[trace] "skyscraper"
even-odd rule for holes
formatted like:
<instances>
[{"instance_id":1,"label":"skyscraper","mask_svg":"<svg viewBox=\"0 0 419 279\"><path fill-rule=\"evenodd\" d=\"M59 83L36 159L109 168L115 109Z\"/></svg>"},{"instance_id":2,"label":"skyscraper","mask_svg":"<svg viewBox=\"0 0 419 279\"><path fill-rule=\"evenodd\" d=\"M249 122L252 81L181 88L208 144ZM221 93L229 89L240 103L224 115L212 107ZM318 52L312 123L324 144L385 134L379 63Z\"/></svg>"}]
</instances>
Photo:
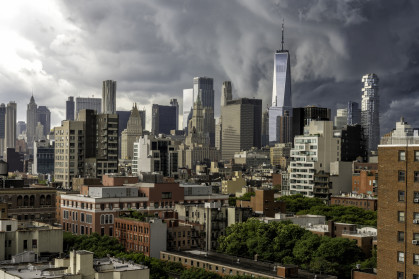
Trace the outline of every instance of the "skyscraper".
<instances>
[{"instance_id":1,"label":"skyscraper","mask_svg":"<svg viewBox=\"0 0 419 279\"><path fill-rule=\"evenodd\" d=\"M131 111L129 119L127 123L127 128L122 132L121 139L121 159L126 159L131 160L133 157L133 148L134 142L138 141L141 136L143 132L142 122L141 117L136 105L135 103Z\"/></svg>"},{"instance_id":2,"label":"skyscraper","mask_svg":"<svg viewBox=\"0 0 419 279\"><path fill-rule=\"evenodd\" d=\"M362 95L361 118L361 124L363 128L364 133L364 137L367 143L368 152L377 150L377 147L379 143L380 130L379 115L379 106L378 83L379 79L378 79L377 75L372 73L373 74L367 74L362 77L362 82L364 83L364 87L362 89L363 94Z\"/></svg>"},{"instance_id":3,"label":"skyscraper","mask_svg":"<svg viewBox=\"0 0 419 279\"><path fill-rule=\"evenodd\" d=\"M75 117L77 120L78 114L79 112L84 109L88 109L95 110L97 114L100 114L101 112L101 108L102 100L101 98L97 98L91 97L93 98L87 97L88 98L80 97L76 97L75 108Z\"/></svg>"},{"instance_id":4,"label":"skyscraper","mask_svg":"<svg viewBox=\"0 0 419 279\"><path fill-rule=\"evenodd\" d=\"M102 96L102 113L107 114L115 114L116 112L116 81L110 80L105 80L107 81L103 81Z\"/></svg>"},{"instance_id":5,"label":"skyscraper","mask_svg":"<svg viewBox=\"0 0 419 279\"><path fill-rule=\"evenodd\" d=\"M277 121L278 117L282 117L285 115L285 111L288 111L288 117L292 118L293 114L292 107L291 84L290 57L288 50L284 50L284 25L282 25L282 46L281 50L277 50L274 57L273 89L272 96L272 105L269 109L269 141L271 145L280 141L280 139L278 136L277 130L279 126ZM287 127L290 129L292 127Z\"/></svg>"},{"instance_id":6,"label":"skyscraper","mask_svg":"<svg viewBox=\"0 0 419 279\"><path fill-rule=\"evenodd\" d=\"M176 128L176 107L172 106L164 106L156 104L152 104L152 132L154 135L163 134L169 135L171 130L175 130Z\"/></svg>"},{"instance_id":7,"label":"skyscraper","mask_svg":"<svg viewBox=\"0 0 419 279\"><path fill-rule=\"evenodd\" d=\"M16 124L17 104L12 101L7 104L6 110L5 125L5 144L3 152L5 153L8 147L9 148L13 148L15 147L16 139Z\"/></svg>"},{"instance_id":8,"label":"skyscraper","mask_svg":"<svg viewBox=\"0 0 419 279\"><path fill-rule=\"evenodd\" d=\"M6 107L4 103L3 102L0 106L0 150L1 154L0 155L2 155L2 151L4 150L5 138L5 123L6 111Z\"/></svg>"},{"instance_id":9,"label":"skyscraper","mask_svg":"<svg viewBox=\"0 0 419 279\"><path fill-rule=\"evenodd\" d=\"M214 95L213 82L213 78L205 77L194 77L193 82L193 87L194 103L197 99L199 95L200 101L201 99L202 107L205 108L209 107L213 109L214 109Z\"/></svg>"},{"instance_id":10,"label":"skyscraper","mask_svg":"<svg viewBox=\"0 0 419 279\"><path fill-rule=\"evenodd\" d=\"M36 128L38 120L37 115L38 117L37 112L38 108L36 103L35 102L33 95L32 95L29 103L27 106L27 122L26 120L27 126L27 143L29 148L32 148L35 135Z\"/></svg>"},{"instance_id":11,"label":"skyscraper","mask_svg":"<svg viewBox=\"0 0 419 279\"><path fill-rule=\"evenodd\" d=\"M356 102L349 101L347 107L347 115L348 113L347 124L349 125L353 125L360 124L361 122L361 114L359 106L360 105Z\"/></svg>"},{"instance_id":12,"label":"skyscraper","mask_svg":"<svg viewBox=\"0 0 419 279\"><path fill-rule=\"evenodd\" d=\"M183 118L182 129L187 129L188 125L188 122L191 117L192 114L191 113L194 102L194 95L193 88L189 88L191 89L183 89Z\"/></svg>"},{"instance_id":13,"label":"skyscraper","mask_svg":"<svg viewBox=\"0 0 419 279\"><path fill-rule=\"evenodd\" d=\"M256 99L241 98L241 99L227 101L227 104L221 108L223 122L222 129L222 146L221 148L223 160L228 160L233 158L235 153L244 150L248 150L253 147L261 148L261 135L262 113L262 100Z\"/></svg>"},{"instance_id":14,"label":"skyscraper","mask_svg":"<svg viewBox=\"0 0 419 279\"><path fill-rule=\"evenodd\" d=\"M74 97L72 96L70 96L66 102L66 120L74 120L75 105L74 101Z\"/></svg>"},{"instance_id":15,"label":"skyscraper","mask_svg":"<svg viewBox=\"0 0 419 279\"><path fill-rule=\"evenodd\" d=\"M39 106L37 112L37 121L41 123L43 126L43 136L45 136L45 137L50 133L51 127L51 113L49 109L45 106Z\"/></svg>"},{"instance_id":16,"label":"skyscraper","mask_svg":"<svg viewBox=\"0 0 419 279\"><path fill-rule=\"evenodd\" d=\"M221 96L221 106L225 106L227 102L227 101L232 100L232 85L231 81L224 81L222 85Z\"/></svg>"},{"instance_id":17,"label":"skyscraper","mask_svg":"<svg viewBox=\"0 0 419 279\"><path fill-rule=\"evenodd\" d=\"M176 130L178 130L179 124L179 105L177 101L177 99L171 99L170 101L170 105L176 107Z\"/></svg>"}]
</instances>

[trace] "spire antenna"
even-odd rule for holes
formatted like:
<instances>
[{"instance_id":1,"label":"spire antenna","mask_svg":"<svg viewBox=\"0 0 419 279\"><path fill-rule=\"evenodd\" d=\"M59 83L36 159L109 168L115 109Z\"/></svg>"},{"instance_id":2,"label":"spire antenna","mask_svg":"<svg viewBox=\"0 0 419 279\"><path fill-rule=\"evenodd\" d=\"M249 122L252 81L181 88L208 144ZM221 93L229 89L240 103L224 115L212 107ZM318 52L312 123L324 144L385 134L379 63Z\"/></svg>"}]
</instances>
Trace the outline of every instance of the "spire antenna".
<instances>
[{"instance_id":1,"label":"spire antenna","mask_svg":"<svg viewBox=\"0 0 419 279\"><path fill-rule=\"evenodd\" d=\"M282 30L282 39L281 43L282 47L281 46L281 51L284 51L284 19L283 17Z\"/></svg>"}]
</instances>

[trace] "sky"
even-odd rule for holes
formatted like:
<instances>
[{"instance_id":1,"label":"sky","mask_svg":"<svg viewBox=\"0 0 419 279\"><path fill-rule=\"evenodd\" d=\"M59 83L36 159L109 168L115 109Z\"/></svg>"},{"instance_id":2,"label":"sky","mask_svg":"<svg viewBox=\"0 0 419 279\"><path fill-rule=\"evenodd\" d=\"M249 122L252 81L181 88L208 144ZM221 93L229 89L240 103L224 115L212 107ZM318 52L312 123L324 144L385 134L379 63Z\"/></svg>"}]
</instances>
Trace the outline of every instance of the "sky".
<instances>
[{"instance_id":1,"label":"sky","mask_svg":"<svg viewBox=\"0 0 419 279\"><path fill-rule=\"evenodd\" d=\"M413 0L298 0L281 1L275 0L120 0L116 1L98 0L57 1L53 0L4 1L0 10L0 103L18 102L18 120L26 121L26 107L33 93L38 105L47 105L52 113L52 127L65 118L65 102L69 96L101 96L102 80L117 80L117 110L130 110L135 101L140 108L149 109L153 103L168 105L170 98L176 98L182 106L182 89L192 87L193 76L206 76L214 78L215 104L220 104L221 83L229 79L233 84L233 97L253 97L262 99L264 108L271 103L274 51L281 46L281 23L285 21L285 47L291 53L291 64L293 107L317 105L334 109L343 107L347 101L361 102L361 77L367 73L377 73L379 80L381 134L390 131L402 115L413 127L419 127L419 19L419 1ZM219 116L219 105L214 113Z\"/></svg>"}]
</instances>

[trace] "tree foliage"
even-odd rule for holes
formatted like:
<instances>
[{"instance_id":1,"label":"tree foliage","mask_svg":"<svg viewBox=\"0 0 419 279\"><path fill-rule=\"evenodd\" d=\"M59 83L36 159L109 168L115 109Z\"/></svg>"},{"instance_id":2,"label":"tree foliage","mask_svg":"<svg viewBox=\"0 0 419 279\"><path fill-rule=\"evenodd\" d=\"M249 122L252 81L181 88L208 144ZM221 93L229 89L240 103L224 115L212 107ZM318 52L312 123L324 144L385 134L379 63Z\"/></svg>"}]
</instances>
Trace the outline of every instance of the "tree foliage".
<instances>
[{"instance_id":1,"label":"tree foliage","mask_svg":"<svg viewBox=\"0 0 419 279\"><path fill-rule=\"evenodd\" d=\"M306 197L301 194L295 194L297 195L283 196L277 199L286 203L286 208L287 212L294 213L296 213L303 210L307 210L315 206L319 206L324 205L324 203L321 199L315 198L310 198Z\"/></svg>"},{"instance_id":2,"label":"tree foliage","mask_svg":"<svg viewBox=\"0 0 419 279\"><path fill-rule=\"evenodd\" d=\"M265 223L255 219L251 219L246 222L236 224L227 228L226 235L219 238L219 251L224 253L252 258L257 255L258 259L287 264L296 264L308 270L336 275L340 278L346 278L350 275L350 270L356 262L364 259L364 255L361 249L357 246L355 241L342 238L334 238L317 236L306 230L289 222L277 222Z\"/></svg>"}]
</instances>

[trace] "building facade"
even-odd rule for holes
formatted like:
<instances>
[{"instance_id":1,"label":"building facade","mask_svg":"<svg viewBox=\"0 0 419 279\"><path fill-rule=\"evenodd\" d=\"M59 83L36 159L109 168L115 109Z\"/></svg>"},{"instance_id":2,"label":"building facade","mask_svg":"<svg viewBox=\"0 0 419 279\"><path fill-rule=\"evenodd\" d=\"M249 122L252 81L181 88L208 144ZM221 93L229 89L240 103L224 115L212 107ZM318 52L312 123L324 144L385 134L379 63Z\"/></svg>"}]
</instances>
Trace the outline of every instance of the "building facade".
<instances>
[{"instance_id":1,"label":"building facade","mask_svg":"<svg viewBox=\"0 0 419 279\"><path fill-rule=\"evenodd\" d=\"M380 133L379 110L379 105L378 84L379 80L376 74L367 74L362 77L363 86L362 91L361 120L361 124L363 128L364 134L364 138L366 139L368 151L376 151L380 140Z\"/></svg>"},{"instance_id":2,"label":"building facade","mask_svg":"<svg viewBox=\"0 0 419 279\"><path fill-rule=\"evenodd\" d=\"M74 97L72 96L70 96L66 102L66 119L64 120L75 120L74 114L75 112L75 106Z\"/></svg>"},{"instance_id":3,"label":"building facade","mask_svg":"<svg viewBox=\"0 0 419 279\"><path fill-rule=\"evenodd\" d=\"M178 109L174 106L164 106L156 104L152 104L152 134L157 135L161 134L170 135L170 130L176 130L177 125L176 124L176 113Z\"/></svg>"},{"instance_id":4,"label":"building facade","mask_svg":"<svg viewBox=\"0 0 419 279\"><path fill-rule=\"evenodd\" d=\"M102 111L102 100L101 98L87 97L76 97L75 106L75 120L77 120L78 115L81 110L86 109L95 110L97 114L101 113Z\"/></svg>"},{"instance_id":5,"label":"building facade","mask_svg":"<svg viewBox=\"0 0 419 279\"><path fill-rule=\"evenodd\" d=\"M107 114L115 114L116 112L116 81L110 80L105 80L107 81L103 81L102 94L102 113Z\"/></svg>"},{"instance_id":6,"label":"building facade","mask_svg":"<svg viewBox=\"0 0 419 279\"><path fill-rule=\"evenodd\" d=\"M131 111L129 119L127 123L127 128L122 132L121 137L121 158L123 159L132 160L134 152L133 151L134 142L138 140L141 136L143 132L144 127L142 125L142 119L135 103Z\"/></svg>"}]
</instances>

